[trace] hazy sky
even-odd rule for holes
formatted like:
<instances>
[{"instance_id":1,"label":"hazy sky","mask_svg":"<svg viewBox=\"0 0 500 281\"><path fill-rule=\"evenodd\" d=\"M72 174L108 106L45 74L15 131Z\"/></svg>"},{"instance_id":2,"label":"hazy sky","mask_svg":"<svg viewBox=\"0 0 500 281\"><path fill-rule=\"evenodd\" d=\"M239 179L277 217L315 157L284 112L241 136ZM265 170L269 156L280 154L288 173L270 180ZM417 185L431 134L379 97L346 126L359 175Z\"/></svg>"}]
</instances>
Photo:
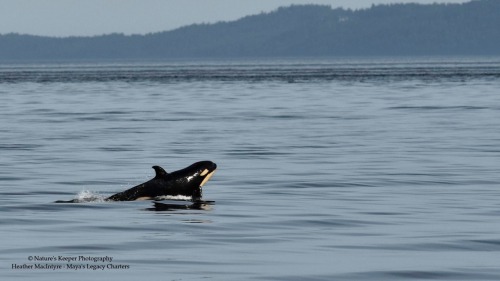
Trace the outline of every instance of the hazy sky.
<instances>
[{"instance_id":1,"label":"hazy sky","mask_svg":"<svg viewBox=\"0 0 500 281\"><path fill-rule=\"evenodd\" d=\"M288 6L292 4L307 4L312 3L329 5L335 8L340 7L357 9L371 6L372 4L391 3L432 3L436 2L457 3L469 2L466 0L0 0L0 34L15 33L55 36L68 36L73 35L82 36L105 34L116 32L128 34L141 34L174 29L181 26L194 23L208 23L234 20L248 15L271 11L281 6Z\"/></svg>"}]
</instances>

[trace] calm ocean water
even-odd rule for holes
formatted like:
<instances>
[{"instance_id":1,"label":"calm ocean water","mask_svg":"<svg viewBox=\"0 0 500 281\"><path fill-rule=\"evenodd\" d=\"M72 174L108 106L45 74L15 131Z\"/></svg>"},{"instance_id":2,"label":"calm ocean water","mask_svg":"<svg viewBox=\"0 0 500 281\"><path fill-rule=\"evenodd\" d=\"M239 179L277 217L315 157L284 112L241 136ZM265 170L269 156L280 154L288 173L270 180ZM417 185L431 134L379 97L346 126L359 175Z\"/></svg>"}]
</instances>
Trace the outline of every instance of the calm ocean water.
<instances>
[{"instance_id":1,"label":"calm ocean water","mask_svg":"<svg viewBox=\"0 0 500 281\"><path fill-rule=\"evenodd\" d=\"M0 65L0 276L2 280L97 280L200 280L500 280L500 58L450 59L376 60L169 63ZM58 204L52 202L77 198L102 198L148 180L154 175L152 165L161 165L169 171L180 169L202 159L217 162L218 172L204 188L204 199L216 202L201 209L167 210L156 208L153 201Z\"/></svg>"}]
</instances>

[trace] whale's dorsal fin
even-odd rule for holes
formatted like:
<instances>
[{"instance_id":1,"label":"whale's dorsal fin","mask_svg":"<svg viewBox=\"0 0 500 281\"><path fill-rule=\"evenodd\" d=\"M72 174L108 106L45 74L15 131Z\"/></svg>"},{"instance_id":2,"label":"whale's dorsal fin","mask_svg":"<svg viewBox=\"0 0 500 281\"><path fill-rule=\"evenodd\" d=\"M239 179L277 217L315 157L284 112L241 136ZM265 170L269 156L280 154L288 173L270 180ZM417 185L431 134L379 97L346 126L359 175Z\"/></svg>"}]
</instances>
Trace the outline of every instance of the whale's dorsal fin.
<instances>
[{"instance_id":1,"label":"whale's dorsal fin","mask_svg":"<svg viewBox=\"0 0 500 281\"><path fill-rule=\"evenodd\" d=\"M152 168L154 169L156 173L155 178L160 178L164 177L168 174L162 167L158 166L153 166Z\"/></svg>"}]
</instances>

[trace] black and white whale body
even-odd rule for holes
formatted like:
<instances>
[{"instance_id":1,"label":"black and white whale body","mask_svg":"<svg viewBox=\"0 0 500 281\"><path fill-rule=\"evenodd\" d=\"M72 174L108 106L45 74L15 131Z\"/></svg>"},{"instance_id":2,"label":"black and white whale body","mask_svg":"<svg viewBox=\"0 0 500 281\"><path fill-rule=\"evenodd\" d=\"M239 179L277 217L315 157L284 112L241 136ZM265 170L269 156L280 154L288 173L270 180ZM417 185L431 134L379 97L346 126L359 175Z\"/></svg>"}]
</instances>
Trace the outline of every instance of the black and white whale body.
<instances>
[{"instance_id":1,"label":"black and white whale body","mask_svg":"<svg viewBox=\"0 0 500 281\"><path fill-rule=\"evenodd\" d=\"M156 173L154 178L150 180L122 192L113 195L105 199L105 201L123 201L146 200L152 200L164 196L184 196L189 197L196 203L201 203L203 185L211 178L217 168L216 164L210 161L199 161L185 168L168 174L164 169L159 166L152 166ZM84 200L74 199L68 201L59 200L54 203L70 203L91 202Z\"/></svg>"},{"instance_id":2,"label":"black and white whale body","mask_svg":"<svg viewBox=\"0 0 500 281\"><path fill-rule=\"evenodd\" d=\"M159 166L152 166L156 173L154 178L146 182L119 193L113 195L107 198L108 201L122 201L145 200L149 200L164 196L179 196L179 195L191 197L193 201L200 200L202 196L202 187L212 176L217 168L216 164L210 161L199 161L183 169L169 173Z\"/></svg>"}]
</instances>

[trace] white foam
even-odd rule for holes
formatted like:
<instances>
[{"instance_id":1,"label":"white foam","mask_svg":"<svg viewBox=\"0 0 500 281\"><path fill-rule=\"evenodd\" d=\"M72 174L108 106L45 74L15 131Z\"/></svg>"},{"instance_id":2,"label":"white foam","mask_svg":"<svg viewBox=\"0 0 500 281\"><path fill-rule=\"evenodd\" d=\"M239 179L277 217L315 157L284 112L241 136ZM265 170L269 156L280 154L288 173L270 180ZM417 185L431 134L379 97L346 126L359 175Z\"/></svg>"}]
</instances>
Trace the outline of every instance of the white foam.
<instances>
[{"instance_id":1,"label":"white foam","mask_svg":"<svg viewBox=\"0 0 500 281\"><path fill-rule=\"evenodd\" d=\"M105 197L101 195L97 192L95 192L87 190L82 190L82 191L78 193L75 197L75 199L79 202L103 202L105 201Z\"/></svg>"},{"instance_id":2,"label":"white foam","mask_svg":"<svg viewBox=\"0 0 500 281\"><path fill-rule=\"evenodd\" d=\"M188 201L192 199L192 197L191 196L177 195L174 196L168 195L164 196L159 196L154 199L159 200L177 200Z\"/></svg>"}]
</instances>

